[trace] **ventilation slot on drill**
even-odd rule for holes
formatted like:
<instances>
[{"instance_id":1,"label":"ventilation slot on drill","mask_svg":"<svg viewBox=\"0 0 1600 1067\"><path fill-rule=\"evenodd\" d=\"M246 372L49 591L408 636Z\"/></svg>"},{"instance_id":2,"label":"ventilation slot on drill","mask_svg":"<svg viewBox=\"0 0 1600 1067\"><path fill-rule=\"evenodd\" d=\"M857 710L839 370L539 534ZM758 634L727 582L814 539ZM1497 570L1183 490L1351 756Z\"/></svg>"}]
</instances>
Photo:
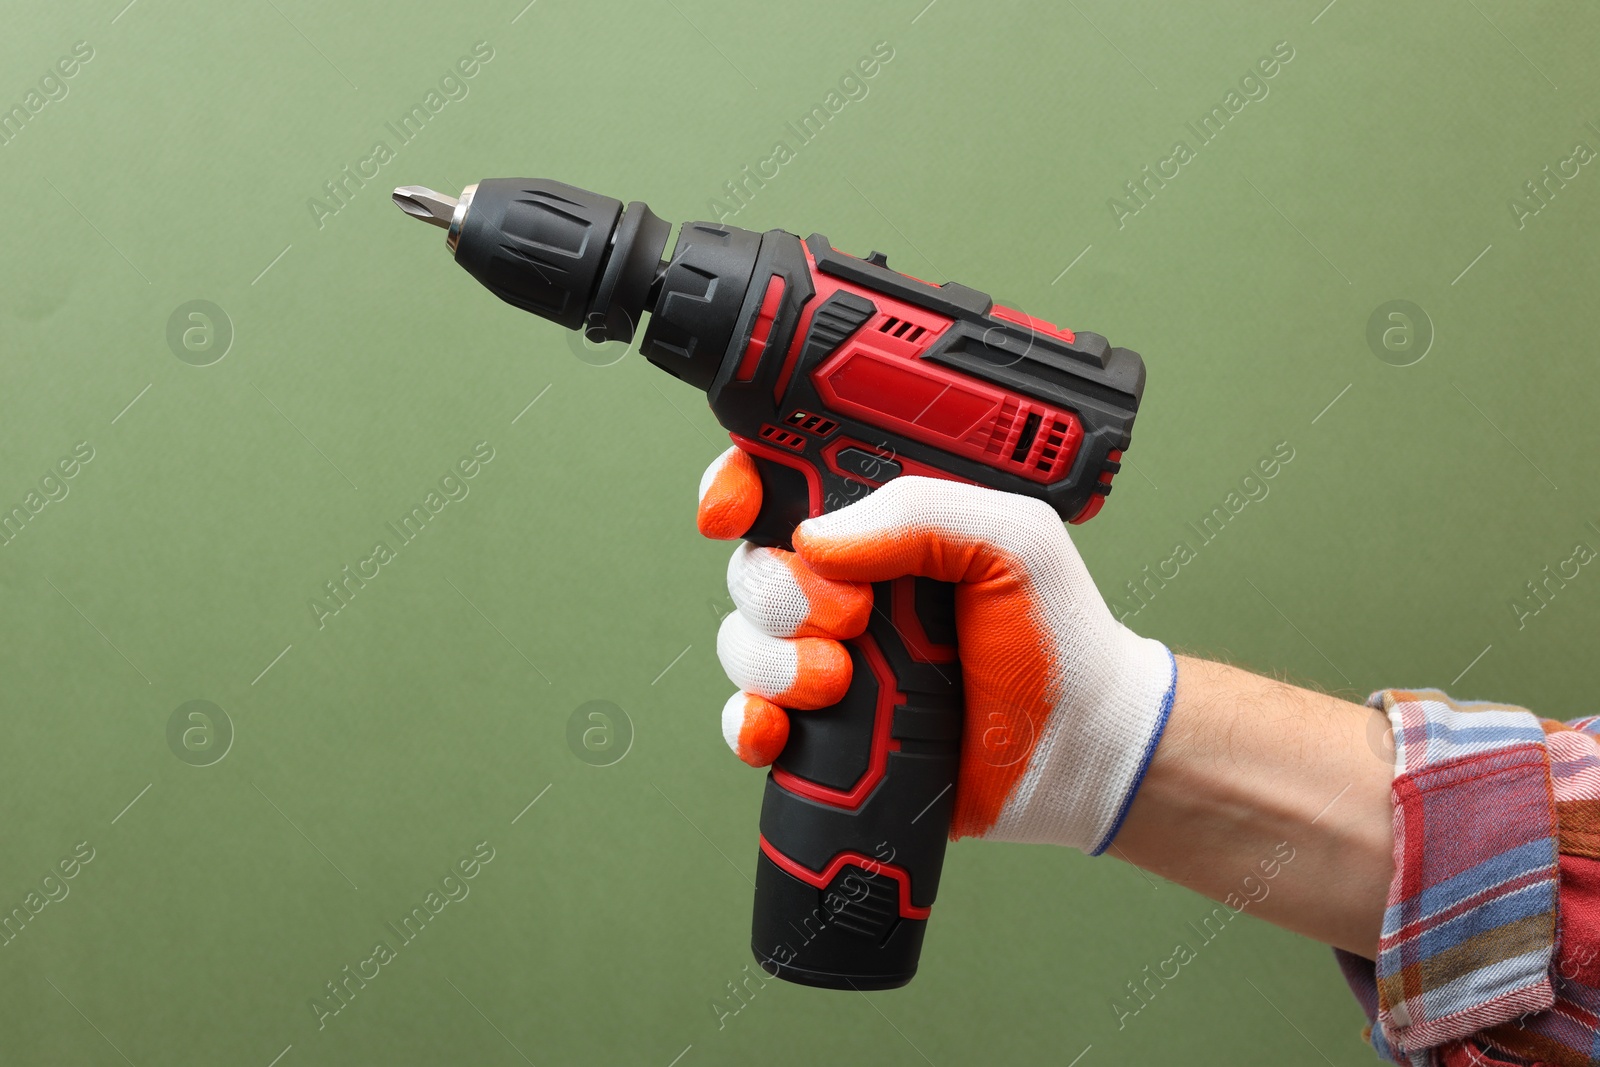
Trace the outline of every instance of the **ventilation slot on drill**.
<instances>
[{"instance_id":1,"label":"ventilation slot on drill","mask_svg":"<svg viewBox=\"0 0 1600 1067\"><path fill-rule=\"evenodd\" d=\"M809 413L802 410L796 410L785 419L788 424L821 437L825 437L832 433L837 427L837 422L822 416Z\"/></svg>"},{"instance_id":2,"label":"ventilation slot on drill","mask_svg":"<svg viewBox=\"0 0 1600 1067\"><path fill-rule=\"evenodd\" d=\"M798 452L804 450L805 444L805 438L801 435L770 424L764 424L759 431L760 438L770 441L782 447Z\"/></svg>"},{"instance_id":3,"label":"ventilation slot on drill","mask_svg":"<svg viewBox=\"0 0 1600 1067\"><path fill-rule=\"evenodd\" d=\"M1030 412L1026 417L1023 428L1011 456L1013 462L1024 462L1037 435L1042 419L1040 414L1036 412Z\"/></svg>"},{"instance_id":4,"label":"ventilation slot on drill","mask_svg":"<svg viewBox=\"0 0 1600 1067\"><path fill-rule=\"evenodd\" d=\"M1007 396L990 419L980 424L966 440L971 446L982 448L991 465L1039 483L1050 484L1067 474L1076 458L1084 434L1073 413L1015 400Z\"/></svg>"},{"instance_id":5,"label":"ventilation slot on drill","mask_svg":"<svg viewBox=\"0 0 1600 1067\"><path fill-rule=\"evenodd\" d=\"M1049 472L1054 465L1069 431L1068 425L1059 421L1053 421L1051 428L1047 435L1036 466L1038 470ZM1030 422L1037 417L1030 415Z\"/></svg>"},{"instance_id":6,"label":"ventilation slot on drill","mask_svg":"<svg viewBox=\"0 0 1600 1067\"><path fill-rule=\"evenodd\" d=\"M892 316L888 316L878 327L879 332L909 342L915 342L927 332L925 328L909 321Z\"/></svg>"}]
</instances>

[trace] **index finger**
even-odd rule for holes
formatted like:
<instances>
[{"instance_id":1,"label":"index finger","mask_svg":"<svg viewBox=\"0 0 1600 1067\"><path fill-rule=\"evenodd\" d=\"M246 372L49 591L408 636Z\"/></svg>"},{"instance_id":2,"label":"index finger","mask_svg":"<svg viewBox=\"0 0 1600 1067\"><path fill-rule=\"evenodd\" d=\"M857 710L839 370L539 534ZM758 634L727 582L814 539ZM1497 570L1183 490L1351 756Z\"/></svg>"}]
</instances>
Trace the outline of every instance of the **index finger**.
<instances>
[{"instance_id":1,"label":"index finger","mask_svg":"<svg viewBox=\"0 0 1600 1067\"><path fill-rule=\"evenodd\" d=\"M700 532L706 537L723 540L737 539L749 530L760 512L762 501L762 489L759 473L752 458L735 445L721 455L705 470L700 483L697 523Z\"/></svg>"}]
</instances>

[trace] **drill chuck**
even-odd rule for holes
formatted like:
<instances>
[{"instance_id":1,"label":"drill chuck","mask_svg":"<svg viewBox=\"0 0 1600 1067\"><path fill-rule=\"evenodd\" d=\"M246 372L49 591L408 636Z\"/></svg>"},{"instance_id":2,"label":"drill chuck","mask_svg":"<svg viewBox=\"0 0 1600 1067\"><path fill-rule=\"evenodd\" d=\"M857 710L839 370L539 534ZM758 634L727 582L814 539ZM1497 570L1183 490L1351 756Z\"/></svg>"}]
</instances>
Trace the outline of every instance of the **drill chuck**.
<instances>
[{"instance_id":1,"label":"drill chuck","mask_svg":"<svg viewBox=\"0 0 1600 1067\"><path fill-rule=\"evenodd\" d=\"M704 223L685 223L669 261L661 260L672 227L640 200L628 203L548 179L487 179L465 189L458 200L419 186L396 188L392 198L405 213L447 230L447 246L461 266L507 303L583 333L591 342L633 341L646 312L651 314L640 349L646 359L699 389L710 388L732 336L760 247L761 234Z\"/></svg>"}]
</instances>

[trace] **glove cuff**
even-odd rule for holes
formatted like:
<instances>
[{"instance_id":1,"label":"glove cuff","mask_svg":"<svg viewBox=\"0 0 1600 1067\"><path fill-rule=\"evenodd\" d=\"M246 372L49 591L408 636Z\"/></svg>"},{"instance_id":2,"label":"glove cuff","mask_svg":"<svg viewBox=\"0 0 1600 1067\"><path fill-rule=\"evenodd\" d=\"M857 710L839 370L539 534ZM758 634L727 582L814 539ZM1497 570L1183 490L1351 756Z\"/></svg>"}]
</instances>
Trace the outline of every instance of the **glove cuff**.
<instances>
[{"instance_id":1,"label":"glove cuff","mask_svg":"<svg viewBox=\"0 0 1600 1067\"><path fill-rule=\"evenodd\" d=\"M1115 798L1114 810L1110 804L1104 807L1113 812L1092 847L1085 850L1090 856L1098 856L1110 847L1125 819L1164 733L1176 695L1177 667L1175 657L1165 645L1153 639L1140 639L1152 659L1157 661L1146 677L1144 691L1138 699L1138 705L1145 713L1139 729L1129 731L1128 739L1141 738L1142 743L1128 751L1131 757L1116 780L1107 779L1105 799Z\"/></svg>"},{"instance_id":2,"label":"glove cuff","mask_svg":"<svg viewBox=\"0 0 1600 1067\"><path fill-rule=\"evenodd\" d=\"M1065 696L1050 719L1022 779L1016 785L987 839L1066 845L1096 856L1108 848L1119 830L1158 745L1172 707L1176 686L1176 662L1171 652L1158 640L1141 638L1122 627L1123 641L1110 643L1096 686L1085 684L1082 691Z\"/></svg>"}]
</instances>

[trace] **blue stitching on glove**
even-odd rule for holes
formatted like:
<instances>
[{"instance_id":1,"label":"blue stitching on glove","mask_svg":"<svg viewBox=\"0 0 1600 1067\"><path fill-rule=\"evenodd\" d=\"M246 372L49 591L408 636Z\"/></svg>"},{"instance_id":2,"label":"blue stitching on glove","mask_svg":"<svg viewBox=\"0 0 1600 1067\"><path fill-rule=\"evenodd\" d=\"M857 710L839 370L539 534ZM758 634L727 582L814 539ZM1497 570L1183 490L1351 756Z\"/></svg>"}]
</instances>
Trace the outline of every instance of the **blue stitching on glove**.
<instances>
[{"instance_id":1,"label":"blue stitching on glove","mask_svg":"<svg viewBox=\"0 0 1600 1067\"><path fill-rule=\"evenodd\" d=\"M1109 847L1123 824L1136 794L1144 778L1167 723L1175 698L1177 678L1177 665L1171 650L1164 647L1172 664L1172 681L1164 697L1155 728L1149 741L1134 781L1125 796L1112 826L1101 842L1088 855L1099 856Z\"/></svg>"}]
</instances>

